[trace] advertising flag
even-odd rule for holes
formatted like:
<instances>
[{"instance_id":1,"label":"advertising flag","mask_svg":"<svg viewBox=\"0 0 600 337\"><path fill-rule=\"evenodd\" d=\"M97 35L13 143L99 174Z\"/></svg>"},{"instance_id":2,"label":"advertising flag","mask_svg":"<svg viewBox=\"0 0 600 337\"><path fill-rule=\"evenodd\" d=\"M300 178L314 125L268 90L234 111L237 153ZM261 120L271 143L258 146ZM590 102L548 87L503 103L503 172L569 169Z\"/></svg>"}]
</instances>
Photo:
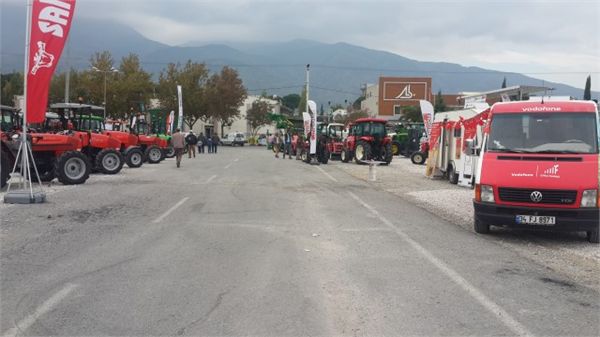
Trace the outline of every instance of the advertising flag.
<instances>
[{"instance_id":1,"label":"advertising flag","mask_svg":"<svg viewBox=\"0 0 600 337\"><path fill-rule=\"evenodd\" d=\"M434 117L434 108L430 102L425 100L420 100L420 106L422 114L424 125L428 138L431 134Z\"/></svg>"},{"instance_id":2,"label":"advertising flag","mask_svg":"<svg viewBox=\"0 0 600 337\"><path fill-rule=\"evenodd\" d=\"M27 76L27 99L25 112L27 123L42 123L45 119L50 82L68 37L75 7L75 0L33 0L30 28L29 52Z\"/></svg>"},{"instance_id":3,"label":"advertising flag","mask_svg":"<svg viewBox=\"0 0 600 337\"><path fill-rule=\"evenodd\" d=\"M174 116L174 112L173 109L170 113L170 114L167 121L166 130L167 134L173 134Z\"/></svg>"},{"instance_id":4,"label":"advertising flag","mask_svg":"<svg viewBox=\"0 0 600 337\"><path fill-rule=\"evenodd\" d=\"M311 118L309 113L305 112L303 112L303 116L304 130L304 135L308 140L310 133L310 122Z\"/></svg>"},{"instance_id":5,"label":"advertising flag","mask_svg":"<svg viewBox=\"0 0 600 337\"><path fill-rule=\"evenodd\" d=\"M316 134L317 118L316 120L317 112L317 106L315 102L311 100L308 101L309 112L312 112L311 119L311 124L310 131L311 129L310 138L310 154L316 154L316 147L317 143Z\"/></svg>"},{"instance_id":6,"label":"advertising flag","mask_svg":"<svg viewBox=\"0 0 600 337\"><path fill-rule=\"evenodd\" d=\"M179 128L182 132L183 130L183 115L182 96L182 88L179 84L177 87L178 94L179 116L178 122Z\"/></svg>"}]
</instances>

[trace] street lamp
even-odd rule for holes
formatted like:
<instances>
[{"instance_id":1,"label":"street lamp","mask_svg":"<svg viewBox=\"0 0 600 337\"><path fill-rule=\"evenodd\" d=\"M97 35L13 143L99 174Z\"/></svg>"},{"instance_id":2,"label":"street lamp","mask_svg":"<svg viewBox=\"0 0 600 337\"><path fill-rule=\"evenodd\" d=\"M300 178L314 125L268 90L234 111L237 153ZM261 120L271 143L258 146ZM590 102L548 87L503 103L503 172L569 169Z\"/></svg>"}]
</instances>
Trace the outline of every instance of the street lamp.
<instances>
[{"instance_id":1,"label":"street lamp","mask_svg":"<svg viewBox=\"0 0 600 337\"><path fill-rule=\"evenodd\" d=\"M106 109L107 105L106 98L106 84L107 74L110 73L116 73L120 71L112 66L109 70L101 70L94 66L93 68L92 66L92 70L96 72L100 72L104 73L104 99L103 103L104 107L104 120L106 120Z\"/></svg>"}]
</instances>

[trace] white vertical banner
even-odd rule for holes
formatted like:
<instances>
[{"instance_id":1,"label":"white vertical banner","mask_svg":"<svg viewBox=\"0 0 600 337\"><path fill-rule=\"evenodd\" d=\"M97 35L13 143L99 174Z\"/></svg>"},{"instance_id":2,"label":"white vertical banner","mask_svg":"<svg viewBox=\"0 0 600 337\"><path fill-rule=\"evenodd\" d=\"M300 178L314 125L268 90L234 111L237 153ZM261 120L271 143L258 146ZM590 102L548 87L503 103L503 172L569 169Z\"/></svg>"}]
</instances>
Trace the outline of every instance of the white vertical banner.
<instances>
[{"instance_id":1,"label":"white vertical banner","mask_svg":"<svg viewBox=\"0 0 600 337\"><path fill-rule=\"evenodd\" d=\"M303 112L302 115L303 115L304 129L304 136L307 138L305 139L309 139L310 135L310 125L311 117L309 113L307 112Z\"/></svg>"},{"instance_id":2,"label":"white vertical banner","mask_svg":"<svg viewBox=\"0 0 600 337\"><path fill-rule=\"evenodd\" d=\"M136 130L135 127L137 121L137 117L135 116L133 116L130 128L131 131Z\"/></svg>"},{"instance_id":3,"label":"white vertical banner","mask_svg":"<svg viewBox=\"0 0 600 337\"><path fill-rule=\"evenodd\" d=\"M311 118L311 122L310 145L310 154L316 154L317 137L316 132L317 120L316 115L317 117L317 107L315 102L311 100L308 101L309 112L313 111L312 112Z\"/></svg>"},{"instance_id":4,"label":"white vertical banner","mask_svg":"<svg viewBox=\"0 0 600 337\"><path fill-rule=\"evenodd\" d=\"M179 105L178 125L180 130L183 131L183 114L182 95L182 88L179 84L177 87L178 95L178 107Z\"/></svg>"},{"instance_id":5,"label":"white vertical banner","mask_svg":"<svg viewBox=\"0 0 600 337\"><path fill-rule=\"evenodd\" d=\"M167 130L168 134L172 135L173 134L174 118L174 111L171 111L169 116L167 126Z\"/></svg>"}]
</instances>

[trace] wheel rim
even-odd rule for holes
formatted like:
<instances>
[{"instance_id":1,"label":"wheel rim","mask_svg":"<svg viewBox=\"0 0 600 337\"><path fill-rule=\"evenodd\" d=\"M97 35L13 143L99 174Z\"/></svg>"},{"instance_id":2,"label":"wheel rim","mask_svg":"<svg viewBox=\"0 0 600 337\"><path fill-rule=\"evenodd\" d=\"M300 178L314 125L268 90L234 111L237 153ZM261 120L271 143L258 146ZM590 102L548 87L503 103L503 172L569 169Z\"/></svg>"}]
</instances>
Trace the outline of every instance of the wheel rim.
<instances>
[{"instance_id":1,"label":"wheel rim","mask_svg":"<svg viewBox=\"0 0 600 337\"><path fill-rule=\"evenodd\" d=\"M130 158L132 164L135 165L139 165L142 161L143 160L141 154L136 152L137 153L132 154Z\"/></svg>"},{"instance_id":2,"label":"wheel rim","mask_svg":"<svg viewBox=\"0 0 600 337\"><path fill-rule=\"evenodd\" d=\"M358 145L360 146L357 146L355 153L356 158L360 160L364 160L364 149L362 145Z\"/></svg>"},{"instance_id":3,"label":"wheel rim","mask_svg":"<svg viewBox=\"0 0 600 337\"><path fill-rule=\"evenodd\" d=\"M175 152L175 149L171 147L170 146L168 153L168 155L169 157L174 156Z\"/></svg>"},{"instance_id":4,"label":"wheel rim","mask_svg":"<svg viewBox=\"0 0 600 337\"><path fill-rule=\"evenodd\" d=\"M161 156L160 150L158 149L152 149L150 152L150 157L153 161L157 161L160 160Z\"/></svg>"},{"instance_id":5,"label":"wheel rim","mask_svg":"<svg viewBox=\"0 0 600 337\"><path fill-rule=\"evenodd\" d=\"M414 160L415 158L415 162L420 163L422 160L422 156L420 154L416 154L418 155L415 155Z\"/></svg>"},{"instance_id":6,"label":"wheel rim","mask_svg":"<svg viewBox=\"0 0 600 337\"><path fill-rule=\"evenodd\" d=\"M75 180L79 179L83 177L86 171L86 166L84 162L81 158L70 158L65 164L65 175L70 179Z\"/></svg>"},{"instance_id":7,"label":"wheel rim","mask_svg":"<svg viewBox=\"0 0 600 337\"><path fill-rule=\"evenodd\" d=\"M103 159L102 160L102 164L105 169L109 171L113 171L117 169L118 169L120 162L119 158L116 154L112 153L108 153L110 154L105 155Z\"/></svg>"},{"instance_id":8,"label":"wheel rim","mask_svg":"<svg viewBox=\"0 0 600 337\"><path fill-rule=\"evenodd\" d=\"M392 153L395 155L399 153L399 147L396 145L392 145Z\"/></svg>"}]
</instances>

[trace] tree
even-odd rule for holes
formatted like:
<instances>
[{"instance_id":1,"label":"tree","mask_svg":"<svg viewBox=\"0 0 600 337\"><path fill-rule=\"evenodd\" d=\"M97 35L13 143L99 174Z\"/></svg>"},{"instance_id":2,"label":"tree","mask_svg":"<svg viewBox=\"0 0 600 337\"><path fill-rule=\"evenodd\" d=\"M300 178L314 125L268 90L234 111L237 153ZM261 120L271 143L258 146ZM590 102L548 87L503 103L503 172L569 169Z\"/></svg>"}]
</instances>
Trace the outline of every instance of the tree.
<instances>
[{"instance_id":1,"label":"tree","mask_svg":"<svg viewBox=\"0 0 600 337\"><path fill-rule=\"evenodd\" d=\"M104 102L104 91L105 75L106 77L106 95L107 99L113 95L115 91L112 85L117 74L112 72L108 73L102 72L103 71L109 71L114 67L114 61L109 51L105 51L101 52L97 52L90 57L90 70L82 71L81 73L81 84L76 91L78 97L82 97L85 103L102 106ZM116 106L112 105L107 107L107 111L108 111ZM102 71L94 71L92 69L93 67Z\"/></svg>"},{"instance_id":2,"label":"tree","mask_svg":"<svg viewBox=\"0 0 600 337\"><path fill-rule=\"evenodd\" d=\"M422 114L421 111L420 106L412 105L407 105L402 108L402 113L404 117L405 120L412 122L423 122Z\"/></svg>"},{"instance_id":3,"label":"tree","mask_svg":"<svg viewBox=\"0 0 600 337\"><path fill-rule=\"evenodd\" d=\"M299 104L301 99L301 96L297 94L290 94L283 97L282 98L282 105L287 107L291 109L292 111L298 109Z\"/></svg>"},{"instance_id":4,"label":"tree","mask_svg":"<svg viewBox=\"0 0 600 337\"><path fill-rule=\"evenodd\" d=\"M363 97L362 95L356 99L353 104L353 107L356 109L360 109L361 107L361 103L366 99L364 95Z\"/></svg>"},{"instance_id":5,"label":"tree","mask_svg":"<svg viewBox=\"0 0 600 337\"><path fill-rule=\"evenodd\" d=\"M48 104L51 105L51 104L65 102L66 78L66 73L55 73L52 78L49 89L49 93ZM81 79L81 73L74 69L69 70L69 93L68 102L77 102L78 97L83 97L88 95L83 93L85 89L82 84Z\"/></svg>"},{"instance_id":6,"label":"tree","mask_svg":"<svg viewBox=\"0 0 600 337\"><path fill-rule=\"evenodd\" d=\"M366 118L370 117L370 115L368 111L357 109L356 109L347 114L343 115L342 114L338 115L334 118L335 122L341 123L345 125L360 118Z\"/></svg>"},{"instance_id":7,"label":"tree","mask_svg":"<svg viewBox=\"0 0 600 337\"><path fill-rule=\"evenodd\" d=\"M24 78L22 72L14 72L9 74L3 74L0 76L1 90L1 102L6 105L15 106L13 100L15 95L24 95Z\"/></svg>"},{"instance_id":8,"label":"tree","mask_svg":"<svg viewBox=\"0 0 600 337\"><path fill-rule=\"evenodd\" d=\"M224 132L224 126L230 126L240 115L239 110L247 96L247 90L243 85L241 79L238 74L237 70L224 66L219 74L214 74L209 80L207 84L207 97L210 117L221 123L221 136Z\"/></svg>"},{"instance_id":9,"label":"tree","mask_svg":"<svg viewBox=\"0 0 600 337\"><path fill-rule=\"evenodd\" d=\"M436 96L435 99L434 109L435 113L442 112L444 112L448 110L448 108L443 99L441 89Z\"/></svg>"},{"instance_id":10,"label":"tree","mask_svg":"<svg viewBox=\"0 0 600 337\"><path fill-rule=\"evenodd\" d=\"M592 75L588 76L586 82L584 91L583 100L591 100L591 76Z\"/></svg>"},{"instance_id":11,"label":"tree","mask_svg":"<svg viewBox=\"0 0 600 337\"><path fill-rule=\"evenodd\" d=\"M501 87L502 88L506 88L507 86L506 81L506 77L504 77Z\"/></svg>"},{"instance_id":12,"label":"tree","mask_svg":"<svg viewBox=\"0 0 600 337\"><path fill-rule=\"evenodd\" d=\"M181 84L182 90L183 121L191 130L198 120L207 120L209 117L209 102L210 96L207 91L208 79L208 71L204 63L199 63L188 60L180 71L180 64L169 63L166 68L161 71L158 82L156 95L161 103L161 109L168 111L178 111L179 105L177 86Z\"/></svg>"},{"instance_id":13,"label":"tree","mask_svg":"<svg viewBox=\"0 0 600 337\"><path fill-rule=\"evenodd\" d=\"M298 113L301 117L303 112L308 112L307 101L307 95L306 86L304 86L301 94L299 103L298 104Z\"/></svg>"},{"instance_id":14,"label":"tree","mask_svg":"<svg viewBox=\"0 0 600 337\"><path fill-rule=\"evenodd\" d=\"M125 118L129 108L133 107L138 109L143 113L142 104L148 106L151 95L154 91L155 86L152 80L152 74L143 70L137 54L131 54L122 58L119 71L117 82L107 84L107 111L113 118Z\"/></svg>"},{"instance_id":15,"label":"tree","mask_svg":"<svg viewBox=\"0 0 600 337\"><path fill-rule=\"evenodd\" d=\"M273 107L267 102L259 99L253 102L251 108L247 112L246 118L249 125L251 129L251 137L254 138L257 136L258 130L262 127L271 123L269 115Z\"/></svg>"}]
</instances>

